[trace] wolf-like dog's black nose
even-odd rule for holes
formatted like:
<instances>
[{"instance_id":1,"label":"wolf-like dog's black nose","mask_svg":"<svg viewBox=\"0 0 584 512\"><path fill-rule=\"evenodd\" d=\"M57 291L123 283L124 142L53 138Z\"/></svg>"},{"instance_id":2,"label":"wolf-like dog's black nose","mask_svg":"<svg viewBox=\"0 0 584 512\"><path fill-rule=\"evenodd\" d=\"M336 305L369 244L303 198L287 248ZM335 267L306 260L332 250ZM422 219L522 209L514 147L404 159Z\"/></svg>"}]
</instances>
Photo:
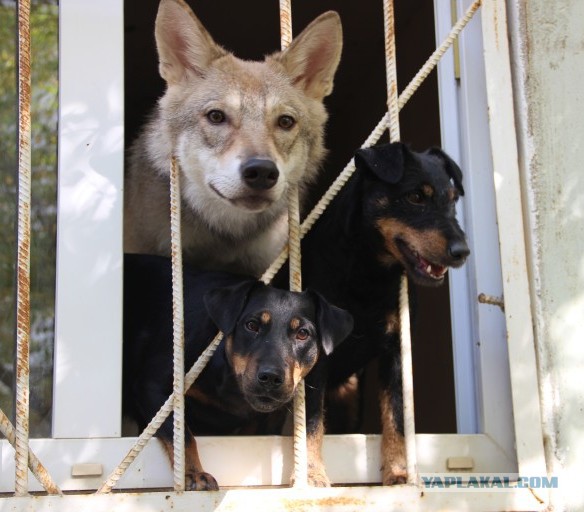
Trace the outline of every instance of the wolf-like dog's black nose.
<instances>
[{"instance_id":1,"label":"wolf-like dog's black nose","mask_svg":"<svg viewBox=\"0 0 584 512\"><path fill-rule=\"evenodd\" d=\"M261 159L253 158L245 162L241 167L241 174L244 181L250 188L260 190L266 190L272 188L277 182L279 177L279 173L278 169L273 161L266 159Z\"/></svg>"},{"instance_id":2,"label":"wolf-like dog's black nose","mask_svg":"<svg viewBox=\"0 0 584 512\"><path fill-rule=\"evenodd\" d=\"M282 371L276 368L270 367L265 367L260 369L257 375L258 382L267 389L275 389L279 387L283 384L284 380L284 376Z\"/></svg>"},{"instance_id":3,"label":"wolf-like dog's black nose","mask_svg":"<svg viewBox=\"0 0 584 512\"><path fill-rule=\"evenodd\" d=\"M471 253L465 241L460 240L452 243L448 248L450 256L455 260L462 261Z\"/></svg>"}]
</instances>

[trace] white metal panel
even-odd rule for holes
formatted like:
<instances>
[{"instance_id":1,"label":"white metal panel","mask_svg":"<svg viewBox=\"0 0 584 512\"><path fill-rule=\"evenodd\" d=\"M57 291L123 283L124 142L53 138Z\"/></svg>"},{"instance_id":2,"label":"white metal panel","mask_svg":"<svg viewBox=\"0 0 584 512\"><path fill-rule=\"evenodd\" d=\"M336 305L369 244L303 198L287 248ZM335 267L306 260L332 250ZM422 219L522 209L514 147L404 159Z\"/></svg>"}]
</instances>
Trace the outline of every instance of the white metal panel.
<instances>
[{"instance_id":1,"label":"white metal panel","mask_svg":"<svg viewBox=\"0 0 584 512\"><path fill-rule=\"evenodd\" d=\"M470 290L469 281L473 278L470 264L466 264L461 269L449 269L450 302L452 329L453 359L457 429L458 433L469 434L478 432L476 376L475 374L473 322L471 307L473 300ZM452 47L443 57L438 65L438 83L441 139L443 149L457 162L461 165L463 173L463 181L465 188L470 170L463 165L461 142L459 85L455 77L454 51ZM452 27L451 3L440 0L435 0L434 5L436 40L437 46L446 38ZM467 232L466 209L472 207L472 189L467 188L466 194L457 205L457 217L462 228ZM470 259L475 257L473 249Z\"/></svg>"},{"instance_id":2,"label":"white metal panel","mask_svg":"<svg viewBox=\"0 0 584 512\"><path fill-rule=\"evenodd\" d=\"M493 175L489 129L489 121L497 125L498 119L489 116L486 97L486 80L483 60L483 43L481 29L481 8L460 36L460 63L461 69L460 92L460 123L462 160L465 171L465 189L467 193L463 205L466 211L467 232L472 254L466 265L470 276L470 303L474 326L474 336L473 340L477 383L479 431L487 434L509 454L510 461L514 461L515 455L512 408L505 317L501 309L495 306L477 303L478 294L483 293L498 297L503 295ZM471 0L464 0L459 3L459 15L471 4Z\"/></svg>"},{"instance_id":3,"label":"white metal panel","mask_svg":"<svg viewBox=\"0 0 584 512\"><path fill-rule=\"evenodd\" d=\"M197 442L204 469L215 476L222 487L247 486L288 485L293 463L292 437L258 436L254 437L200 437ZM98 488L132 446L136 438L111 439L31 440L31 447L63 490L89 490ZM485 435L448 435L416 434L417 465L420 473L445 473L448 459L452 457L471 457L474 463L473 473L509 473L509 461L506 454ZM334 484L378 484L381 480L381 460L380 435L349 435L325 436L323 456L329 477ZM169 461L159 441L154 438L137 458L119 483L119 488L134 489L173 487L173 480ZM6 441L0 441L0 493L13 491L14 450ZM71 468L81 464L102 465L103 476L80 478L71 476ZM31 475L30 480L31 491L43 490Z\"/></svg>"},{"instance_id":4,"label":"white metal panel","mask_svg":"<svg viewBox=\"0 0 584 512\"><path fill-rule=\"evenodd\" d=\"M188 492L184 493L164 492L136 493L119 493L104 495L68 495L60 497L46 497L8 498L5 510L12 512L72 512L87 511L98 512L145 511L178 512L207 511L224 512L247 511L263 512L318 511L353 512L360 511L373 512L406 511L411 512L445 510L462 510L466 512L513 510L539 511L544 509L544 505L527 489L509 489L491 492L422 492L416 487L395 486L391 487L354 487L308 488L300 490L295 488L244 490L239 489L210 492Z\"/></svg>"},{"instance_id":5,"label":"white metal panel","mask_svg":"<svg viewBox=\"0 0 584 512\"><path fill-rule=\"evenodd\" d=\"M537 381L537 370L528 278L522 203L513 100L505 2L488 0L483 5L482 27L485 44L485 66L487 74L487 89L490 119L490 128L495 184L505 300L505 314L507 323L509 356L511 371L512 394L517 456L520 472L524 474L545 474L546 468L545 463Z\"/></svg>"},{"instance_id":6,"label":"white metal panel","mask_svg":"<svg viewBox=\"0 0 584 512\"><path fill-rule=\"evenodd\" d=\"M57 438L72 437L120 436L121 370L121 338L123 129L123 2L116 0L61 0L59 5L60 27L60 84L57 279L53 420L53 436Z\"/></svg>"}]
</instances>

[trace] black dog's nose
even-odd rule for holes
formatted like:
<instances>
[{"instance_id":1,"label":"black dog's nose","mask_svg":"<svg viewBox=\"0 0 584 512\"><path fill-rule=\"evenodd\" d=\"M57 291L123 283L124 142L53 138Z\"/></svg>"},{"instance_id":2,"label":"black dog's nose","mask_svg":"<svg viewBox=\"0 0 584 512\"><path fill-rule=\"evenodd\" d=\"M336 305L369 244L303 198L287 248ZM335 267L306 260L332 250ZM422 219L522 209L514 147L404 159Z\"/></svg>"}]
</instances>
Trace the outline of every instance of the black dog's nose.
<instances>
[{"instance_id":1,"label":"black dog's nose","mask_svg":"<svg viewBox=\"0 0 584 512\"><path fill-rule=\"evenodd\" d=\"M279 387L283 384L284 380L284 375L282 371L276 368L270 368L261 368L257 375L258 382L264 387L268 389L275 389Z\"/></svg>"},{"instance_id":2,"label":"black dog's nose","mask_svg":"<svg viewBox=\"0 0 584 512\"><path fill-rule=\"evenodd\" d=\"M266 159L262 159L252 158L242 165L240 171L244 181L251 189L266 190L272 188L277 182L279 177L279 173L278 169L273 161Z\"/></svg>"},{"instance_id":3,"label":"black dog's nose","mask_svg":"<svg viewBox=\"0 0 584 512\"><path fill-rule=\"evenodd\" d=\"M471 253L466 242L462 240L452 242L449 247L449 253L451 257L455 260L463 260Z\"/></svg>"}]
</instances>

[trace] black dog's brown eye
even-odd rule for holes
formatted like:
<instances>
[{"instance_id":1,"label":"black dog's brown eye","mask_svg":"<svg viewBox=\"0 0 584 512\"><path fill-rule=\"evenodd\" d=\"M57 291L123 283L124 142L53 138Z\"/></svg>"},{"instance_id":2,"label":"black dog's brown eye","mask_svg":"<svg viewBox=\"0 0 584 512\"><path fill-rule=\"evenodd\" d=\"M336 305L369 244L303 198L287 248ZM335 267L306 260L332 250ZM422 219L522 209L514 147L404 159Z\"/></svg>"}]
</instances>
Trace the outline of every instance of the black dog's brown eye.
<instances>
[{"instance_id":1,"label":"black dog's brown eye","mask_svg":"<svg viewBox=\"0 0 584 512\"><path fill-rule=\"evenodd\" d=\"M285 130L289 130L290 129L294 126L296 122L294 118L288 115L283 115L278 118L278 126L281 128Z\"/></svg>"},{"instance_id":2,"label":"black dog's brown eye","mask_svg":"<svg viewBox=\"0 0 584 512\"><path fill-rule=\"evenodd\" d=\"M425 199L422 193L418 192L413 192L408 194L407 194L406 198L409 203L416 205L420 205L424 204L424 199Z\"/></svg>"},{"instance_id":3,"label":"black dog's brown eye","mask_svg":"<svg viewBox=\"0 0 584 512\"><path fill-rule=\"evenodd\" d=\"M214 124L219 124L223 123L226 119L225 113L220 110L215 109L210 111L209 111L206 116L209 121Z\"/></svg>"},{"instance_id":4,"label":"black dog's brown eye","mask_svg":"<svg viewBox=\"0 0 584 512\"><path fill-rule=\"evenodd\" d=\"M259 332L259 323L255 320L248 320L245 325L246 329L250 331L255 333Z\"/></svg>"},{"instance_id":5,"label":"black dog's brown eye","mask_svg":"<svg viewBox=\"0 0 584 512\"><path fill-rule=\"evenodd\" d=\"M298 330L296 334L296 339L300 341L304 341L307 340L310 334L308 330L303 328L302 328Z\"/></svg>"}]
</instances>

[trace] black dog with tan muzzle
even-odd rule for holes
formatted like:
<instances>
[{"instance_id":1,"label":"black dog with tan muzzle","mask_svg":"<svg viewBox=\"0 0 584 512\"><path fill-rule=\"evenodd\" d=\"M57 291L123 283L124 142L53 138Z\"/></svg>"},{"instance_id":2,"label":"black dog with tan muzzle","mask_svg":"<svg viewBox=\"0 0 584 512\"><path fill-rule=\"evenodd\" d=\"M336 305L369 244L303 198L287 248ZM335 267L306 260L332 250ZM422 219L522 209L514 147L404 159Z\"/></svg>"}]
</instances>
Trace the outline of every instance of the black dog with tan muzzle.
<instances>
[{"instance_id":1,"label":"black dog with tan muzzle","mask_svg":"<svg viewBox=\"0 0 584 512\"><path fill-rule=\"evenodd\" d=\"M354 375L360 372L374 359L379 358L380 404L382 414L383 484L405 483L406 477L403 420L402 384L398 314L400 281L404 270L412 281L424 286L437 286L443 283L448 268L462 266L470 252L464 234L456 219L455 204L463 193L461 168L445 153L437 147L424 152L414 152L402 143L392 143L357 151L355 156L356 172L304 239L302 245L303 283L353 315L356 327L350 337L328 358L327 432L337 433L354 431L353 416L334 414L341 396L346 397L355 381ZM323 417L307 416L308 430L322 430ZM307 407L322 400L318 390L307 389ZM321 409L313 407L317 414Z\"/></svg>"},{"instance_id":2,"label":"black dog with tan muzzle","mask_svg":"<svg viewBox=\"0 0 584 512\"><path fill-rule=\"evenodd\" d=\"M218 490L216 479L204 471L198 453L194 435L229 435L255 432L278 434L300 380L310 374L312 386L325 387L325 375L318 365L350 332L353 322L350 314L330 304L318 294L310 291L296 293L267 286L251 278L220 272L196 272L186 267L183 271L185 346L185 370L189 369L220 330L226 335L200 376L188 390L185 397L186 445L186 486L188 490ZM124 262L124 411L143 429L173 392L173 342L171 264L169 258L144 255L126 255ZM319 446L309 452L309 483L318 484L324 471ZM173 446L173 421L169 417L157 433L172 460Z\"/></svg>"}]
</instances>

